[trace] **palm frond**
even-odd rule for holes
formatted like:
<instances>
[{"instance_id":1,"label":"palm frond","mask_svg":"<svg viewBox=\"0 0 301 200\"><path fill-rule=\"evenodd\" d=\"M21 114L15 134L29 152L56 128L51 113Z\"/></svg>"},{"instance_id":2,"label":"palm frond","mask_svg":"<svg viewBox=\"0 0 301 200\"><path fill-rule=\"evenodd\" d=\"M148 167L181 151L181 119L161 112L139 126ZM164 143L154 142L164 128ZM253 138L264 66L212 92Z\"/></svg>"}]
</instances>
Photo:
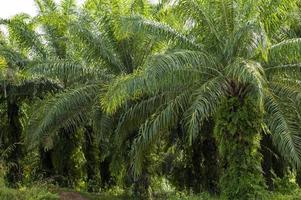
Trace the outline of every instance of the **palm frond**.
<instances>
[{"instance_id":1,"label":"palm frond","mask_svg":"<svg viewBox=\"0 0 301 200\"><path fill-rule=\"evenodd\" d=\"M157 39L161 39L168 40L184 47L188 48L188 49L192 47L192 49L201 50L203 49L202 46L178 31L167 25L168 24L159 23L155 21L147 20L140 16L134 16L130 17L125 17L121 18L121 23L123 31L127 33L135 33L143 31L153 36L156 36Z\"/></svg>"},{"instance_id":2,"label":"palm frond","mask_svg":"<svg viewBox=\"0 0 301 200\"><path fill-rule=\"evenodd\" d=\"M279 43L272 46L271 47L269 51L269 64L272 65L287 64L291 64L300 62L301 57L300 53L301 49L301 38L295 38L291 39L285 40Z\"/></svg>"},{"instance_id":3,"label":"palm frond","mask_svg":"<svg viewBox=\"0 0 301 200\"><path fill-rule=\"evenodd\" d=\"M85 26L84 26L79 22L74 22L70 27L70 31L74 36L76 40L81 42L83 45L78 47L81 48L84 59L89 62L106 62L113 72L121 72L125 71L123 68L122 62L119 57L118 53L116 51L114 43L107 37L106 33L99 32L93 31L93 27L89 27L89 29Z\"/></svg>"},{"instance_id":4,"label":"palm frond","mask_svg":"<svg viewBox=\"0 0 301 200\"><path fill-rule=\"evenodd\" d=\"M219 104L226 94L226 88L224 88L226 84L223 81L222 77L216 77L218 78L213 78L205 83L195 90L191 100L192 102L188 109L185 111L184 116L185 127L188 133L190 144L195 139L200 132L200 129L203 121L204 121L210 117L215 113L218 108Z\"/></svg>"},{"instance_id":5,"label":"palm frond","mask_svg":"<svg viewBox=\"0 0 301 200\"><path fill-rule=\"evenodd\" d=\"M214 41L218 41L222 42L221 38L222 38L220 34L216 28L216 24L214 24L214 19L212 19L212 15L209 14L212 10L204 8L209 5L210 7L210 4L204 5L206 4L202 4L200 1L192 0L184 0L179 2L179 9L180 13L188 19L193 19L195 23L200 23L195 25L196 27L197 25L199 29L203 25L202 29L209 34L207 36L214 37Z\"/></svg>"},{"instance_id":6,"label":"palm frond","mask_svg":"<svg viewBox=\"0 0 301 200\"><path fill-rule=\"evenodd\" d=\"M136 176L140 174L142 170L143 159L146 154L149 147L160 138L160 133L168 132L168 129L174 126L178 122L180 115L183 111L182 109L187 100L188 92L183 92L171 101L167 103L166 107L153 116L152 116L141 126L138 137L135 140L132 151L133 157L133 162L134 172Z\"/></svg>"},{"instance_id":7,"label":"palm frond","mask_svg":"<svg viewBox=\"0 0 301 200\"><path fill-rule=\"evenodd\" d=\"M301 136L298 130L291 126L286 115L285 109L278 102L275 96L271 93L265 98L266 121L267 126L269 129L274 143L277 147L281 153L288 161L292 162L295 166L299 167L301 163L300 161L301 151Z\"/></svg>"},{"instance_id":8,"label":"palm frond","mask_svg":"<svg viewBox=\"0 0 301 200\"><path fill-rule=\"evenodd\" d=\"M105 81L109 79L109 77L106 77L104 70L101 70L94 67L91 67L85 66L81 63L75 61L69 60L53 59L55 60L43 61L37 61L31 62L29 66L28 65L28 70L30 73L48 77L55 79L57 79L64 83L65 87L68 85L72 85L72 83L76 83L76 81L80 80L81 82L85 82L89 81L89 82L98 80L103 81Z\"/></svg>"},{"instance_id":9,"label":"palm frond","mask_svg":"<svg viewBox=\"0 0 301 200\"><path fill-rule=\"evenodd\" d=\"M40 56L45 57L47 53L47 51L44 46L39 35L33 30L32 24L26 22L24 18L25 17L21 17L17 16L7 21L8 31L9 29L9 36L12 40L18 44L21 49L30 50L32 50Z\"/></svg>"},{"instance_id":10,"label":"palm frond","mask_svg":"<svg viewBox=\"0 0 301 200\"><path fill-rule=\"evenodd\" d=\"M251 85L256 92L255 97L259 102L263 102L264 93L264 89L267 85L265 77L264 70L260 63L252 61L238 59L237 61L232 64L231 64L225 68L225 72L227 75L227 77L231 77L230 78L246 85Z\"/></svg>"},{"instance_id":11,"label":"palm frond","mask_svg":"<svg viewBox=\"0 0 301 200\"><path fill-rule=\"evenodd\" d=\"M27 132L28 137L27 140L29 144L36 145L44 139L48 137L52 138L57 132L61 128L76 127L86 121L90 113L92 108L96 101L100 87L99 85L90 85L70 90L63 93L60 93L52 98L47 99L44 103L43 101L40 106L36 111L28 123Z\"/></svg>"},{"instance_id":12,"label":"palm frond","mask_svg":"<svg viewBox=\"0 0 301 200\"><path fill-rule=\"evenodd\" d=\"M173 84L179 83L182 81L190 81L192 82L199 79L204 75L211 76L222 73L213 68L215 64L214 60L204 53L193 51L177 51L167 54L159 54L149 58L145 65L145 69L141 71L137 71L125 77L121 77L115 81L109 89L107 95L102 99L105 110L112 113L114 111L128 100L138 98L142 92L154 94L156 91L160 91L164 86L169 87Z\"/></svg>"}]
</instances>

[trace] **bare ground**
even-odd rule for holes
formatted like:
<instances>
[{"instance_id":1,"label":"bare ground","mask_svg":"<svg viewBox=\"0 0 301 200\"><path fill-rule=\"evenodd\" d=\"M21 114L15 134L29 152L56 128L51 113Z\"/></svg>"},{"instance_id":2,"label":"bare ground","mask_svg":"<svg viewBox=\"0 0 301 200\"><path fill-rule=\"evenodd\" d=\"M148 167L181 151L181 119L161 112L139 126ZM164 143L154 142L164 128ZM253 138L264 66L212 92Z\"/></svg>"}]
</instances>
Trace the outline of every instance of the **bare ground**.
<instances>
[{"instance_id":1,"label":"bare ground","mask_svg":"<svg viewBox=\"0 0 301 200\"><path fill-rule=\"evenodd\" d=\"M60 195L60 200L89 200L83 197L78 193L74 192L61 192Z\"/></svg>"}]
</instances>

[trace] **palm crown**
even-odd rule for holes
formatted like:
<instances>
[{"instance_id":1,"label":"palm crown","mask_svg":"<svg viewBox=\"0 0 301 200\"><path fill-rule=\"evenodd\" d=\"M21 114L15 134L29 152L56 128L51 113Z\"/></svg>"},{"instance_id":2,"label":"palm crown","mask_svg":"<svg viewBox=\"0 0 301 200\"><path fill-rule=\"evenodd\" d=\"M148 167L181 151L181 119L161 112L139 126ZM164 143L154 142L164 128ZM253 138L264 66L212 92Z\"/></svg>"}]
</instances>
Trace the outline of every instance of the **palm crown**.
<instances>
[{"instance_id":1,"label":"palm crown","mask_svg":"<svg viewBox=\"0 0 301 200\"><path fill-rule=\"evenodd\" d=\"M256 5L250 1L217 1L213 4L204 1L180 1L173 6L188 23L187 34L179 32L167 25L145 19L141 17L132 17L125 20L132 31L145 31L152 35L159 34L174 44L175 49L169 50L163 55L158 54L159 59L154 59L152 65L145 67L131 75L119 78L101 101L108 112L113 112L130 100L146 95L150 98L141 101L128 112L128 116L148 114L148 118L140 129L140 135L136 140L136 145L134 150L136 157L136 168L141 171L141 162L144 150L159 138L158 134L168 131L171 127L175 127L179 120L186 131L190 140L194 139L200 132L201 124L207 119L214 116L224 98L230 96L235 96L240 98L251 97L255 100L259 109L264 110L264 131L271 133L274 142L284 157L296 165L300 166L300 138L299 125L293 122L297 113L292 111L299 100L299 46L300 39L286 36L281 25L281 20L286 20L280 13L293 8L294 2L288 3L269 3L261 2ZM276 10L277 15L267 11L272 9Z\"/></svg>"}]
</instances>

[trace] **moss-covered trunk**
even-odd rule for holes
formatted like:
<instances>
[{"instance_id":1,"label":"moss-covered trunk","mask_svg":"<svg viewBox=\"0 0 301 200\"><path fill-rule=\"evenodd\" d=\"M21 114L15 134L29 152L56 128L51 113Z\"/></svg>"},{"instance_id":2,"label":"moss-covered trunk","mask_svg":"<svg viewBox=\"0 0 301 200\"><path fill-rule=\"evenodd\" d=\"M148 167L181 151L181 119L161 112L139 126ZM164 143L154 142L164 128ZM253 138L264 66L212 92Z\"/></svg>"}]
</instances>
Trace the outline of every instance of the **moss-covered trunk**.
<instances>
[{"instance_id":1,"label":"moss-covered trunk","mask_svg":"<svg viewBox=\"0 0 301 200\"><path fill-rule=\"evenodd\" d=\"M202 142L201 149L203 156L204 161L203 162L203 171L202 173L203 177L202 186L203 184L203 189L211 194L215 194L219 193L219 189L218 184L220 176L219 164L218 151L216 141L214 137L213 138L213 133L214 125L213 120L208 120L204 125L202 129L203 131L204 138Z\"/></svg>"},{"instance_id":2,"label":"moss-covered trunk","mask_svg":"<svg viewBox=\"0 0 301 200\"><path fill-rule=\"evenodd\" d=\"M133 177L133 195L134 199L140 200L150 200L154 198L152 198L151 185L151 174L149 170L150 170L151 158L148 156L150 155L149 152L147 154L146 152L143 159L141 175L140 173L139 176L135 177Z\"/></svg>"},{"instance_id":3,"label":"moss-covered trunk","mask_svg":"<svg viewBox=\"0 0 301 200\"><path fill-rule=\"evenodd\" d=\"M42 145L39 147L40 165L40 170L44 178L49 178L53 177L55 173L53 164L52 159L52 150L48 150L46 151Z\"/></svg>"},{"instance_id":4,"label":"moss-covered trunk","mask_svg":"<svg viewBox=\"0 0 301 200\"><path fill-rule=\"evenodd\" d=\"M5 157L6 157L6 162L8 166L8 169L5 176L6 183L11 187L17 187L18 183L22 182L23 176L23 170L21 165L21 161L24 155L22 148L21 139L22 141L22 125L20 119L20 110L19 106L16 101L11 100L7 100L7 109L8 125L9 123L8 129L5 133L5 148L7 149Z\"/></svg>"},{"instance_id":5,"label":"moss-covered trunk","mask_svg":"<svg viewBox=\"0 0 301 200\"><path fill-rule=\"evenodd\" d=\"M228 199L235 200L239 200L262 199L265 194L265 185L261 167L262 156L259 150L260 149L261 131L261 126L263 115L256 103L246 98L230 97L225 99L221 106L216 119L215 135L219 145L219 151L222 158L222 176L220 182L222 196Z\"/></svg>"},{"instance_id":6,"label":"moss-covered trunk","mask_svg":"<svg viewBox=\"0 0 301 200\"><path fill-rule=\"evenodd\" d=\"M97 145L96 137L94 132L93 131L92 127L88 126L85 127L84 136L85 137L84 154L86 159L86 163L87 183L88 191L93 192L97 192L101 186L100 166L99 149Z\"/></svg>"},{"instance_id":7,"label":"moss-covered trunk","mask_svg":"<svg viewBox=\"0 0 301 200\"><path fill-rule=\"evenodd\" d=\"M296 182L299 186L300 188L301 186L301 170L299 170L301 169L297 170L296 175Z\"/></svg>"},{"instance_id":8,"label":"moss-covered trunk","mask_svg":"<svg viewBox=\"0 0 301 200\"><path fill-rule=\"evenodd\" d=\"M147 170L144 170L139 177L137 177L134 181L133 187L134 199L141 200L151 200L152 198L152 196L150 190L150 179L149 174Z\"/></svg>"},{"instance_id":9,"label":"moss-covered trunk","mask_svg":"<svg viewBox=\"0 0 301 200\"><path fill-rule=\"evenodd\" d=\"M82 149L82 132L78 131L69 130L61 129L59 133L59 138L53 149L52 157L53 167L54 165L56 179L62 187L78 187L81 181L84 176L84 172L83 167L85 162L85 158Z\"/></svg>"},{"instance_id":10,"label":"moss-covered trunk","mask_svg":"<svg viewBox=\"0 0 301 200\"><path fill-rule=\"evenodd\" d=\"M287 167L288 167L287 163L281 156L273 144L271 136L266 134L262 137L264 138L261 140L261 152L263 156L262 167L265 180L269 190L274 190L275 188L273 179L276 178L273 176L277 176L277 177L282 179L285 175ZM272 171L273 172L275 173L273 175Z\"/></svg>"},{"instance_id":11,"label":"moss-covered trunk","mask_svg":"<svg viewBox=\"0 0 301 200\"><path fill-rule=\"evenodd\" d=\"M212 120L208 120L203 125L201 131L201 137L193 143L191 159L192 165L192 177L190 177L189 183L193 189L193 193L208 192L211 194L217 194L219 190L218 187L219 176L218 155L218 151L215 139L213 135L214 124ZM189 162L188 165L189 167Z\"/></svg>"}]
</instances>

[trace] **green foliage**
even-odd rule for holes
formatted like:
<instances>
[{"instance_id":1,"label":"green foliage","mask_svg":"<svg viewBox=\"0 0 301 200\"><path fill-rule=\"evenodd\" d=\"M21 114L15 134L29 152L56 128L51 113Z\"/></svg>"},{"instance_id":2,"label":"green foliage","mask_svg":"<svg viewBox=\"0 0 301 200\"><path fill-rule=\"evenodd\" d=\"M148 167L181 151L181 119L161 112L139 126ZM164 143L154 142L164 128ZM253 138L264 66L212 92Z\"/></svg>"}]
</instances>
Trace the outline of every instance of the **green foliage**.
<instances>
[{"instance_id":1,"label":"green foliage","mask_svg":"<svg viewBox=\"0 0 301 200\"><path fill-rule=\"evenodd\" d=\"M30 173L40 166L41 177L53 178L62 186L98 192L107 189L114 192L103 198L110 198L126 188L139 198L144 199L152 197L151 184L158 186L162 183L155 179L170 180L177 190L218 193L217 180L221 169L222 175L220 182L222 196L227 199L263 199L267 195L261 168L260 140L263 131L271 136L268 140L276 146L285 163L294 169L301 166L300 62L301 58L300 52L301 40L297 32L299 17L297 0L260 0L217 0L213 1L197 0L161 0L156 6L145 0L87 0L82 8L77 7L75 0L61 0L59 4L53 0L35 0L39 13L34 19L28 15L20 14L10 19L0 21L8 30L8 36L0 34L0 152L10 149L5 159L7 180L16 186L20 184L23 176L31 181ZM169 199L212 199L208 194L191 195L175 192L162 198ZM35 188L12 190L3 188L13 200L15 194L30 195L34 198L42 198ZM286 195L286 188L296 188L287 177L275 179L276 190ZM218 143L219 157L211 129L203 131L213 118L215 126L214 136ZM31 159L31 152L24 159L23 136L26 140L24 147L30 147L35 154ZM296 197L290 196L275 195L276 199ZM41 188L41 193L48 195L46 189ZM24 108L23 104L28 104L30 108ZM25 132L23 124L27 124Z\"/></svg>"},{"instance_id":2,"label":"green foliage","mask_svg":"<svg viewBox=\"0 0 301 200\"><path fill-rule=\"evenodd\" d=\"M49 191L47 187L44 186L46 185L41 185L37 184L36 186L28 188L24 187L19 189L13 189L5 187L2 183L3 180L1 176L0 178L0 199L3 200L59 200L59 198L57 194L50 192Z\"/></svg>"},{"instance_id":3,"label":"green foliage","mask_svg":"<svg viewBox=\"0 0 301 200\"><path fill-rule=\"evenodd\" d=\"M274 174L273 182L275 187L275 192L285 195L289 195L300 194L300 188L299 188L297 183L296 182L296 176L294 172L288 169L283 178L280 178L278 177Z\"/></svg>"},{"instance_id":4,"label":"green foliage","mask_svg":"<svg viewBox=\"0 0 301 200\"><path fill-rule=\"evenodd\" d=\"M69 187L78 188L84 187L83 183L84 179L84 172L83 168L85 163L85 157L82 149L83 135L82 131L71 132L70 130L61 130L58 141L56 142L54 150L52 156L54 168L56 175L61 186ZM61 153L64 152L64 154Z\"/></svg>"},{"instance_id":5,"label":"green foliage","mask_svg":"<svg viewBox=\"0 0 301 200\"><path fill-rule=\"evenodd\" d=\"M221 105L216 119L215 134L219 146L219 150L222 160L222 164L221 166L223 170L220 185L223 198L236 200L263 199L266 197L265 186L261 170L260 171L262 157L259 151L260 143L260 134L263 117L262 113L256 104L251 100L246 98L241 100L239 97L230 97L225 99Z\"/></svg>"},{"instance_id":6,"label":"green foliage","mask_svg":"<svg viewBox=\"0 0 301 200\"><path fill-rule=\"evenodd\" d=\"M101 182L100 167L99 169L100 163L100 159L96 137L95 133L93 132L92 127L85 127L84 134L85 139L84 142L84 146L83 151L86 161L85 166L87 177L87 190L90 192L97 192L100 190Z\"/></svg>"},{"instance_id":7,"label":"green foliage","mask_svg":"<svg viewBox=\"0 0 301 200\"><path fill-rule=\"evenodd\" d=\"M44 189L37 187L39 188L33 188L28 190L22 191L15 190L6 188L0 188L0 198L3 200L59 200L59 199L58 195L54 194L51 193Z\"/></svg>"}]
</instances>

